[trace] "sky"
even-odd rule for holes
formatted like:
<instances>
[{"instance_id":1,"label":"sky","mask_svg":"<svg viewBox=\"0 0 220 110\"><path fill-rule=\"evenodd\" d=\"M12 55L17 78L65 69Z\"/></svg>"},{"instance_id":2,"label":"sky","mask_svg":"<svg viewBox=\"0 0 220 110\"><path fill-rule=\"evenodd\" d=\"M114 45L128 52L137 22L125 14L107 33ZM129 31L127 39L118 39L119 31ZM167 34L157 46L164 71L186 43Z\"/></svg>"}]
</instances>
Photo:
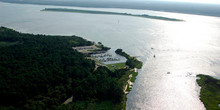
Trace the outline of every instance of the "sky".
<instances>
[{"instance_id":1,"label":"sky","mask_svg":"<svg viewBox=\"0 0 220 110\"><path fill-rule=\"evenodd\" d=\"M170 1L183 2L190 2L199 3L203 3L216 4L220 4L220 0L159 0L162 1Z\"/></svg>"},{"instance_id":2,"label":"sky","mask_svg":"<svg viewBox=\"0 0 220 110\"><path fill-rule=\"evenodd\" d=\"M217 4L220 4L220 0L50 0L53 1L167 1L182 2L187 2L202 3Z\"/></svg>"},{"instance_id":3,"label":"sky","mask_svg":"<svg viewBox=\"0 0 220 110\"><path fill-rule=\"evenodd\" d=\"M220 0L118 0L121 1L167 1L180 2L185 2L198 3L212 4L220 4ZM106 0L109 1L115 1L113 0ZM102 1L106 1L104 0L99 0Z\"/></svg>"}]
</instances>

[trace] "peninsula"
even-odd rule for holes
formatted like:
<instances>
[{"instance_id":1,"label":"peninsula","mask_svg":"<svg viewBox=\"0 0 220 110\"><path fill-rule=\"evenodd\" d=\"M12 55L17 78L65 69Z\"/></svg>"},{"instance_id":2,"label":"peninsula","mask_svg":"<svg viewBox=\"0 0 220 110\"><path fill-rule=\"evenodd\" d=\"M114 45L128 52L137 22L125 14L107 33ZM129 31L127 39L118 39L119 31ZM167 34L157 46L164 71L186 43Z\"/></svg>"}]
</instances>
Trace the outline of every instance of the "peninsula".
<instances>
[{"instance_id":1,"label":"peninsula","mask_svg":"<svg viewBox=\"0 0 220 110\"><path fill-rule=\"evenodd\" d=\"M106 65L96 60L89 54L104 52L110 49L101 44L102 43L97 44L77 36L61 36L39 35L21 33L5 27L0 27L0 95L0 110L43 110L47 109L54 110L102 110L100 109L109 110L121 110L126 108L126 95L130 90L137 74L137 69L132 69L135 67L130 66L125 63L111 64Z\"/></svg>"},{"instance_id":2,"label":"peninsula","mask_svg":"<svg viewBox=\"0 0 220 110\"><path fill-rule=\"evenodd\" d=\"M144 14L135 14L123 13L113 12L103 11L87 10L75 9L59 8L46 8L40 11L47 11L62 12L67 12L78 13L82 13L95 14L99 14L114 15L122 15L127 16L140 17L154 19L162 20L171 21L184 21L184 20L172 18L165 17L159 16L155 16Z\"/></svg>"},{"instance_id":3,"label":"peninsula","mask_svg":"<svg viewBox=\"0 0 220 110\"><path fill-rule=\"evenodd\" d=\"M216 79L210 76L206 75L199 74L198 76L197 74L198 79L197 80L198 85L201 87L200 95L200 99L204 104L207 110L219 110L220 108L220 80L218 79Z\"/></svg>"}]
</instances>

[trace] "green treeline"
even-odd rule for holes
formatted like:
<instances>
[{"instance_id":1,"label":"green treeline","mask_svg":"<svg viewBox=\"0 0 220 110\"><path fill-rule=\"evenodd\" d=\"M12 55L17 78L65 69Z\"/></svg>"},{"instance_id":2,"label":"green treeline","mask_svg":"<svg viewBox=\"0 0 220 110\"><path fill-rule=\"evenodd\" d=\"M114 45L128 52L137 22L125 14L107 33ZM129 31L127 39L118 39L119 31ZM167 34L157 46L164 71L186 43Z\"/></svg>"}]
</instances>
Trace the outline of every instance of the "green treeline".
<instances>
[{"instance_id":1,"label":"green treeline","mask_svg":"<svg viewBox=\"0 0 220 110\"><path fill-rule=\"evenodd\" d=\"M121 13L115 12L102 11L88 10L75 9L59 8L46 8L41 11L47 11L62 12L68 12L79 13L83 13L96 14L100 14L115 15L122 15L127 16L140 17L145 18L156 19L160 20L173 21L184 21L180 19L166 17L158 16L153 16L145 14L139 14L141 15L137 14Z\"/></svg>"},{"instance_id":2,"label":"green treeline","mask_svg":"<svg viewBox=\"0 0 220 110\"><path fill-rule=\"evenodd\" d=\"M71 109L75 110L80 109L87 109L90 104L88 103L97 104L105 102L104 105L110 105L113 107L120 104L124 97L122 81L120 79L123 74L119 71L111 72L107 67L100 67L95 70L95 62L86 58L80 53L72 49L73 46L83 46L94 45L94 43L76 36L56 36L42 35L24 34L1 26L0 31L0 101L0 110L42 110ZM64 106L63 102L73 95L73 102ZM94 106L94 109L99 109L98 106Z\"/></svg>"},{"instance_id":3,"label":"green treeline","mask_svg":"<svg viewBox=\"0 0 220 110\"><path fill-rule=\"evenodd\" d=\"M200 98L201 100L204 104L207 110L219 110L220 108L218 105L220 104L220 80L219 80L207 75L203 75L201 74L196 76L200 78L196 80L198 81L197 82L200 87L201 85Z\"/></svg>"},{"instance_id":4,"label":"green treeline","mask_svg":"<svg viewBox=\"0 0 220 110\"><path fill-rule=\"evenodd\" d=\"M98 45L96 44L97 47L101 48L101 51L106 51L112 49L109 47L104 46L101 42L98 42ZM98 49L97 51L99 51Z\"/></svg>"},{"instance_id":5,"label":"green treeline","mask_svg":"<svg viewBox=\"0 0 220 110\"><path fill-rule=\"evenodd\" d=\"M126 53L121 49L117 49L115 52L115 53L125 57L127 59L126 64L127 65L131 68L136 68L140 69L142 66L142 62L138 60L134 57L132 57Z\"/></svg>"}]
</instances>

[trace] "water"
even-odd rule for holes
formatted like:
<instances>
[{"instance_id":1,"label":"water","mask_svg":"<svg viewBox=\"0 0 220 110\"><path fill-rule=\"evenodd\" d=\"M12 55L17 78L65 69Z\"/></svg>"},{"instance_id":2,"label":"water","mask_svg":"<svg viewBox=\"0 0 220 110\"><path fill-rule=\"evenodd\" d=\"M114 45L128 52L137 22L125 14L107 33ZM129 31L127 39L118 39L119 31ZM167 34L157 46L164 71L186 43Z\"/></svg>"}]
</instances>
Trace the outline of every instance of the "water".
<instances>
[{"instance_id":1,"label":"water","mask_svg":"<svg viewBox=\"0 0 220 110\"><path fill-rule=\"evenodd\" d=\"M3 1L11 3L18 3L35 4L54 5L68 6L87 7L106 8L119 8L132 9L136 9L151 10L158 11L173 12L191 14L196 14L200 15L215 16L220 17L220 3L216 0L211 0L207 1L203 0L198 0L194 1L188 0L117 0L119 1L113 0L45 0L0 0L1 1Z\"/></svg>"},{"instance_id":2,"label":"water","mask_svg":"<svg viewBox=\"0 0 220 110\"><path fill-rule=\"evenodd\" d=\"M123 9L98 9L92 8L95 10L122 12L158 15L177 18L186 20L182 22L165 21L134 17L109 15L79 14L81 13L42 12L39 10L50 7L59 7L57 6L45 6L0 3L0 25L6 26L22 32L41 34L64 35L77 35L96 42L101 42L107 46L112 47L112 51L118 48L121 48L133 56L139 56L138 58L143 61L143 67L139 70L139 74L131 92L127 96L127 110L191 110L205 110L204 106L199 99L199 93L200 89L196 82L196 74L207 74L220 79L220 17L213 17L194 15L139 10ZM157 55L154 59L153 55ZM170 75L166 73L170 71Z\"/></svg>"}]
</instances>

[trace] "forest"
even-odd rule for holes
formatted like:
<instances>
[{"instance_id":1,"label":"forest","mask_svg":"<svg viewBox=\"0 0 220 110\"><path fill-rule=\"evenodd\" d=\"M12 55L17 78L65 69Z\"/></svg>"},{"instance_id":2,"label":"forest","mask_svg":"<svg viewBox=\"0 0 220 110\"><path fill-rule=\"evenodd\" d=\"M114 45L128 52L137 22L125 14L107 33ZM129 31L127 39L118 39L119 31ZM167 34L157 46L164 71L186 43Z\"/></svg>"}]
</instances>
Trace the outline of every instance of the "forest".
<instances>
[{"instance_id":1,"label":"forest","mask_svg":"<svg viewBox=\"0 0 220 110\"><path fill-rule=\"evenodd\" d=\"M87 109L100 109L95 105L105 102L115 109L115 105L120 105L120 104L124 97L122 80L120 79L123 75L123 70L118 70L114 72L110 71L107 67L98 67L95 71L95 62L84 57L84 55L71 48L75 46L85 46L94 45L94 42L88 41L82 38L75 36L61 36L39 35L21 33L5 27L1 27L0 30L0 98L0 110L55 110L72 109L76 110ZM73 102L64 106L63 102L71 96L73 96ZM94 105L90 107L92 103Z\"/></svg>"},{"instance_id":2,"label":"forest","mask_svg":"<svg viewBox=\"0 0 220 110\"><path fill-rule=\"evenodd\" d=\"M200 74L198 76L197 74L197 78L196 80L198 84L201 88L200 93L200 99L203 103L206 109L209 110L219 110L220 98L220 80L215 78L211 76Z\"/></svg>"}]
</instances>

